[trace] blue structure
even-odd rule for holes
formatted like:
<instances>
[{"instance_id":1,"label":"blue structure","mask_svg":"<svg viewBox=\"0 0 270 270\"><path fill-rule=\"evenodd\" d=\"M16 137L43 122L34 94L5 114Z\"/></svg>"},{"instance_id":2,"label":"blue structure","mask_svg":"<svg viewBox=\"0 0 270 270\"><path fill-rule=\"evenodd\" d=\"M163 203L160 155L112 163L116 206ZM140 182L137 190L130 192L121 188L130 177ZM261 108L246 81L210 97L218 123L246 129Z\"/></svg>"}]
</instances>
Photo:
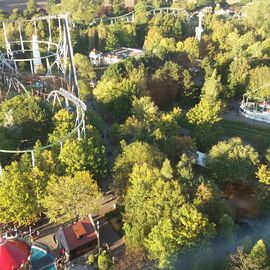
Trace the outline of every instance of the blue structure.
<instances>
[{"instance_id":1,"label":"blue structure","mask_svg":"<svg viewBox=\"0 0 270 270\"><path fill-rule=\"evenodd\" d=\"M39 269L48 270L56 270L55 260L52 255L43 248L39 247L34 244L31 248L31 255L30 259L32 267L33 270L41 270Z\"/></svg>"}]
</instances>

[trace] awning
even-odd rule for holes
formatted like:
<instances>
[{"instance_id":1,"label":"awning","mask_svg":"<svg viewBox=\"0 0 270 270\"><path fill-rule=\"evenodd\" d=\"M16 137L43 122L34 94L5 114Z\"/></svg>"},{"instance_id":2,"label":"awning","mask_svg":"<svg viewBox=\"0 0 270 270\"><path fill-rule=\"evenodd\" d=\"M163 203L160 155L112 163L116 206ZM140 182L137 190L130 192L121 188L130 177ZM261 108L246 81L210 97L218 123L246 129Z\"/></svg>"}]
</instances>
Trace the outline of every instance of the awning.
<instances>
[{"instance_id":1,"label":"awning","mask_svg":"<svg viewBox=\"0 0 270 270\"><path fill-rule=\"evenodd\" d=\"M5 239L0 237L0 269L3 270L19 269L20 267L28 262L30 257L31 247L25 242L18 239Z\"/></svg>"}]
</instances>

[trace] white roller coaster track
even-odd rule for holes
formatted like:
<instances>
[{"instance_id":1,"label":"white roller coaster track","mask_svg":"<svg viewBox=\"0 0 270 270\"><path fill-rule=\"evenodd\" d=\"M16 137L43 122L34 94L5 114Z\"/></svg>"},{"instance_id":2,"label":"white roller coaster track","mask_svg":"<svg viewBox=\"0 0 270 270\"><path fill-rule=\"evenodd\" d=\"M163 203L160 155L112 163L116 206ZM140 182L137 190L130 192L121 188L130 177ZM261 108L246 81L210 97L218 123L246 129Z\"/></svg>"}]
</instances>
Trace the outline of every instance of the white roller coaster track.
<instances>
[{"instance_id":1,"label":"white roller coaster track","mask_svg":"<svg viewBox=\"0 0 270 270\"><path fill-rule=\"evenodd\" d=\"M134 21L135 16L136 12L140 9L145 9L149 8L146 11L146 15L152 15L154 16L159 14L162 13L175 16L181 13L185 13L184 14L188 20L194 16L194 14L197 14L197 12L191 13L189 13L184 9L169 7L154 8L151 6L147 5L147 6L142 7L135 11L135 10L120 16L111 17L99 18L94 19L90 24L90 26L92 25L96 25L102 22L107 22L111 24L121 21L129 22L133 23Z\"/></svg>"},{"instance_id":2,"label":"white roller coaster track","mask_svg":"<svg viewBox=\"0 0 270 270\"><path fill-rule=\"evenodd\" d=\"M79 99L79 94L77 90L77 79L76 72L73 60L73 51L72 47L68 20L66 15L61 15L57 16L48 16L30 19L25 21L33 23L35 28L35 32L37 31L36 26L36 21L46 20L49 25L49 40L43 41L38 40L37 43L46 45L48 48L46 56L42 56L39 58L47 61L47 76L37 76L33 74L33 69L32 64L34 60L32 57L20 59L15 57L18 53L32 52L32 49L25 49L27 43L31 43L32 41L22 39L21 26L22 21L6 21L2 22L3 29L5 40L6 53L0 52L0 77L7 87L8 90L6 96L7 97L12 87L15 92L29 94L22 81L25 80L31 80L26 75L22 75L17 68L17 62L29 62L31 67L32 77L35 80L42 81L52 77L51 70L55 63L61 70L60 61L64 61L67 62L67 57L69 56L71 67L69 77L68 86L72 91L76 88L74 92L77 96L63 88L52 90L48 95L47 100L49 103L52 99L54 109L56 102L57 102L68 110L71 108L75 114L75 122L74 127L69 134L50 144L39 147L38 150L42 150L58 146L62 147L62 143L76 133L78 138L85 137L85 112L87 108L84 102ZM20 34L20 40L9 41L5 25L7 23L15 23L18 27ZM0 153L13 154L31 153L32 159L32 165L35 166L35 160L34 153L37 149L36 148L22 150L14 149L0 149ZM58 20L59 24L59 43L52 42L51 36L50 23L51 20ZM13 45L20 45L21 49L12 50ZM50 47L55 47L55 52L50 51ZM53 58L53 60L49 65L49 58ZM65 71L63 67L62 73L65 75ZM71 72L73 77L71 79ZM59 78L63 79L61 76Z\"/></svg>"}]
</instances>

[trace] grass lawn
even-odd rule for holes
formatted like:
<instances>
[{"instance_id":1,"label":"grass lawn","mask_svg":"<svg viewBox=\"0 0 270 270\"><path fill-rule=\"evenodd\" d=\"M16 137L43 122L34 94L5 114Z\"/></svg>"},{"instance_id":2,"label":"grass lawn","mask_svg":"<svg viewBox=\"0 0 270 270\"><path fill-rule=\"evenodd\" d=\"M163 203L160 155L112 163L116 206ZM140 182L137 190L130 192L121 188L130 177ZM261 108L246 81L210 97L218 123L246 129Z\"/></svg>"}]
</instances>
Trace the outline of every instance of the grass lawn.
<instances>
[{"instance_id":1,"label":"grass lawn","mask_svg":"<svg viewBox=\"0 0 270 270\"><path fill-rule=\"evenodd\" d=\"M244 141L247 143L251 144L260 154L264 154L267 148L270 147L270 128L267 128L255 127L251 125L244 123L222 120L221 122L221 126L223 130L223 135L230 137L239 137Z\"/></svg>"}]
</instances>

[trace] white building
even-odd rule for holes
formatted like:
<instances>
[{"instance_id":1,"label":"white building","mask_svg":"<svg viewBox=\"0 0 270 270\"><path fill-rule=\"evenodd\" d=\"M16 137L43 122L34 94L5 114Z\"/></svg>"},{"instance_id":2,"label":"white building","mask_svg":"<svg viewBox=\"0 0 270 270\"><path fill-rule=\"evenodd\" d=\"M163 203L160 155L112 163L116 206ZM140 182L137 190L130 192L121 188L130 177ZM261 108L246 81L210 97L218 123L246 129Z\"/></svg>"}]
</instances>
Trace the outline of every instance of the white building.
<instances>
[{"instance_id":1,"label":"white building","mask_svg":"<svg viewBox=\"0 0 270 270\"><path fill-rule=\"evenodd\" d=\"M122 47L122 48L117 49L108 53L102 53L94 49L90 52L89 56L91 63L95 65L96 66L107 66L124 60L129 57L134 57L136 58L141 56L145 54L144 53L143 50L130 48L126 48Z\"/></svg>"}]
</instances>

